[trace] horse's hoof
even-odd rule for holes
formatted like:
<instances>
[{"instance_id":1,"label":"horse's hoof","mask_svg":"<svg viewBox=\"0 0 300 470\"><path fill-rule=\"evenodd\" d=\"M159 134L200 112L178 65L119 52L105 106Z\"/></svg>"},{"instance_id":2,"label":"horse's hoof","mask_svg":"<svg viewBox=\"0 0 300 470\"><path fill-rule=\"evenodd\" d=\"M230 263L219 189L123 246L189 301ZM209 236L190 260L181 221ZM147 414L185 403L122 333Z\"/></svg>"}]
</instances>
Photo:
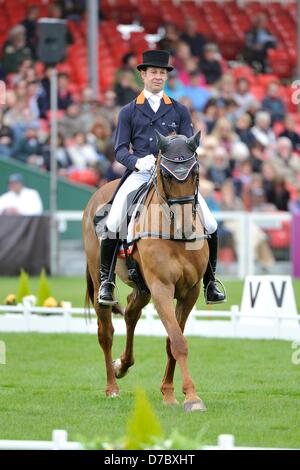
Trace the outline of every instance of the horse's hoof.
<instances>
[{"instance_id":1,"label":"horse's hoof","mask_svg":"<svg viewBox=\"0 0 300 470\"><path fill-rule=\"evenodd\" d=\"M119 392L115 391L110 391L112 392L106 391L106 396L109 398L114 398L119 397Z\"/></svg>"},{"instance_id":2,"label":"horse's hoof","mask_svg":"<svg viewBox=\"0 0 300 470\"><path fill-rule=\"evenodd\" d=\"M190 400L185 402L184 401L183 408L184 406L184 411L189 412L194 411L198 411L203 412L207 411L207 409L203 401L201 400Z\"/></svg>"},{"instance_id":3,"label":"horse's hoof","mask_svg":"<svg viewBox=\"0 0 300 470\"><path fill-rule=\"evenodd\" d=\"M169 400L165 400L164 399L163 404L168 406L172 405L170 406L175 405L179 405L179 401L175 398Z\"/></svg>"},{"instance_id":4,"label":"horse's hoof","mask_svg":"<svg viewBox=\"0 0 300 470\"><path fill-rule=\"evenodd\" d=\"M120 358L119 358L115 360L114 359L113 364L115 375L115 377L119 379L124 377L128 372L128 368L126 371L122 371L122 363Z\"/></svg>"}]
</instances>

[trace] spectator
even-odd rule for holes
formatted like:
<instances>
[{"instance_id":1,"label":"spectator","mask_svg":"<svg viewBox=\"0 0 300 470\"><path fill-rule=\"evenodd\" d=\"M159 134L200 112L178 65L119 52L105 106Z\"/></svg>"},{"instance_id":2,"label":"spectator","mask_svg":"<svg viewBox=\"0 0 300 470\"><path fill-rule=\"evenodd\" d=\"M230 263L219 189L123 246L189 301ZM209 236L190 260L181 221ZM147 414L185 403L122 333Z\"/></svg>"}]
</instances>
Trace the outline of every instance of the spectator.
<instances>
[{"instance_id":1,"label":"spectator","mask_svg":"<svg viewBox=\"0 0 300 470\"><path fill-rule=\"evenodd\" d=\"M248 147L244 142L238 141L233 144L231 154L231 165L233 169L233 172L238 171L241 162L248 160L250 156L250 152Z\"/></svg>"},{"instance_id":2,"label":"spectator","mask_svg":"<svg viewBox=\"0 0 300 470\"><path fill-rule=\"evenodd\" d=\"M222 76L222 68L220 64L220 57L217 45L213 43L209 43L204 46L204 52L203 57L200 61L200 69L205 78L207 84L212 85L216 83Z\"/></svg>"},{"instance_id":3,"label":"spectator","mask_svg":"<svg viewBox=\"0 0 300 470\"><path fill-rule=\"evenodd\" d=\"M58 133L57 138L57 143L56 158L58 173L63 176L68 175L68 169L72 166L72 162L62 134ZM51 169L51 156L50 141L49 137L47 141L43 148L43 156L45 163L46 168L49 172Z\"/></svg>"},{"instance_id":4,"label":"spectator","mask_svg":"<svg viewBox=\"0 0 300 470\"><path fill-rule=\"evenodd\" d=\"M58 124L59 131L63 136L66 139L73 137L75 133L82 131L86 131L84 118L80 112L80 108L78 104L72 102L67 108L64 115Z\"/></svg>"},{"instance_id":5,"label":"spectator","mask_svg":"<svg viewBox=\"0 0 300 470\"><path fill-rule=\"evenodd\" d=\"M259 142L266 147L274 146L275 142L276 142L276 138L271 128L271 118L269 113L265 111L258 111L255 116L255 125L251 128L251 132L255 140Z\"/></svg>"},{"instance_id":6,"label":"spectator","mask_svg":"<svg viewBox=\"0 0 300 470\"><path fill-rule=\"evenodd\" d=\"M69 145L68 149L71 161L73 166L78 170L84 170L90 167L96 168L99 161L98 155L96 151L92 145L87 143L87 139L84 132L79 131L74 134L73 138L73 142Z\"/></svg>"},{"instance_id":7,"label":"spectator","mask_svg":"<svg viewBox=\"0 0 300 470\"><path fill-rule=\"evenodd\" d=\"M19 64L17 72L11 77L10 82L11 86L14 87L18 82L23 80L27 82L28 81L36 79L36 75L32 58L25 58Z\"/></svg>"},{"instance_id":8,"label":"spectator","mask_svg":"<svg viewBox=\"0 0 300 470\"><path fill-rule=\"evenodd\" d=\"M298 179L300 175L300 160L298 156L293 152L292 144L290 140L286 137L280 137L277 142L272 156L271 156L270 160L274 166L276 171L278 175L285 177L287 181L291 182L293 184L297 183Z\"/></svg>"},{"instance_id":9,"label":"spectator","mask_svg":"<svg viewBox=\"0 0 300 470\"><path fill-rule=\"evenodd\" d=\"M166 50L170 51L171 54L176 55L176 50L178 43L180 39L180 32L178 28L174 23L170 22L166 22L164 25L164 35L160 41L158 43L158 48L162 50Z\"/></svg>"},{"instance_id":10,"label":"spectator","mask_svg":"<svg viewBox=\"0 0 300 470\"><path fill-rule=\"evenodd\" d=\"M63 72L58 74L58 78L57 82L58 88L57 95L58 93L58 100L57 104L58 106L58 110L62 110L65 111L73 102L73 96L69 88L70 84L69 75ZM45 77L41 81L41 88L39 91L39 102L41 117L45 117L47 113L50 109L50 87L51 75L53 68L52 66L47 66L45 73Z\"/></svg>"},{"instance_id":11,"label":"spectator","mask_svg":"<svg viewBox=\"0 0 300 470\"><path fill-rule=\"evenodd\" d=\"M88 130L91 128L98 119L103 119L104 117L101 111L101 106L99 101L94 98L93 90L87 86L82 92L80 107L82 118L84 122L84 128ZM105 118L106 122L108 120Z\"/></svg>"},{"instance_id":12,"label":"spectator","mask_svg":"<svg viewBox=\"0 0 300 470\"><path fill-rule=\"evenodd\" d=\"M202 115L202 120L204 121L206 128L208 134L211 133L214 127L218 117L218 111L217 102L215 98L210 98L207 102L203 110Z\"/></svg>"},{"instance_id":13,"label":"spectator","mask_svg":"<svg viewBox=\"0 0 300 470\"><path fill-rule=\"evenodd\" d=\"M11 128L13 132L14 139L15 143L24 138L27 129L32 128L39 129L40 125L39 120L34 117L30 109L25 102L21 101L17 101L15 106L5 113L3 123Z\"/></svg>"},{"instance_id":14,"label":"spectator","mask_svg":"<svg viewBox=\"0 0 300 470\"><path fill-rule=\"evenodd\" d=\"M107 119L109 123L112 130L115 128L116 124L116 115L119 111L120 107L116 105L116 93L112 90L108 90L104 93L103 102L100 107L100 114Z\"/></svg>"},{"instance_id":15,"label":"spectator","mask_svg":"<svg viewBox=\"0 0 300 470\"><path fill-rule=\"evenodd\" d=\"M190 74L190 85L184 87L184 96L190 99L193 107L195 109L198 111L202 111L203 110L211 95L209 91L205 88L199 85L200 73L196 71Z\"/></svg>"},{"instance_id":16,"label":"spectator","mask_svg":"<svg viewBox=\"0 0 300 470\"><path fill-rule=\"evenodd\" d=\"M176 99L174 100L180 101L181 97L184 96L184 88L181 82L178 78L178 75L176 70L174 69L173 71L169 72L167 81L164 89L166 94L171 98Z\"/></svg>"},{"instance_id":17,"label":"spectator","mask_svg":"<svg viewBox=\"0 0 300 470\"><path fill-rule=\"evenodd\" d=\"M241 211L244 209L243 204L241 199L235 195L234 186L232 181L233 180L229 178L225 181L224 181L220 189L220 196L221 194L220 203L220 209L223 211L234 211L236 210ZM233 231L232 226L228 226L232 221L227 221L223 224L229 231ZM234 225L237 222L237 226L239 226L239 222L234 221ZM236 239L236 243L238 243L238 239Z\"/></svg>"},{"instance_id":18,"label":"spectator","mask_svg":"<svg viewBox=\"0 0 300 470\"><path fill-rule=\"evenodd\" d=\"M31 112L32 116L36 119L43 115L43 101L39 101L39 97L40 93L39 84L37 80L33 80L35 81L28 82L27 85L27 100L28 106ZM40 109L39 103L40 104L42 109Z\"/></svg>"},{"instance_id":19,"label":"spectator","mask_svg":"<svg viewBox=\"0 0 300 470\"><path fill-rule=\"evenodd\" d=\"M196 58L193 58L191 52L190 46L185 42L183 41L179 41L176 48L176 54L173 61L174 65L174 69L176 69L177 73L180 74L185 72L189 72L187 70L187 65L191 59L197 64L197 62Z\"/></svg>"},{"instance_id":20,"label":"spectator","mask_svg":"<svg viewBox=\"0 0 300 470\"><path fill-rule=\"evenodd\" d=\"M9 33L9 38L4 44L3 49L2 64L3 70L6 76L11 73L16 73L22 61L26 58L32 58L32 52L30 48L26 42L26 31L24 26L19 24L11 29Z\"/></svg>"},{"instance_id":21,"label":"spectator","mask_svg":"<svg viewBox=\"0 0 300 470\"><path fill-rule=\"evenodd\" d=\"M117 72L115 78L115 84L118 84L120 80L120 76L122 71L125 70L131 70L132 73L134 77L133 83L134 87L135 90L138 91L142 90L144 85L139 72L136 67L137 67L138 63L136 55L134 52L130 52L125 54L122 58L122 66Z\"/></svg>"},{"instance_id":22,"label":"spectator","mask_svg":"<svg viewBox=\"0 0 300 470\"><path fill-rule=\"evenodd\" d=\"M270 83L267 90L267 94L262 102L262 109L268 112L271 116L271 121L273 125L275 121L276 122L282 122L284 119L286 113L286 109L282 99L280 98L279 94L279 87L277 83Z\"/></svg>"},{"instance_id":23,"label":"spectator","mask_svg":"<svg viewBox=\"0 0 300 470\"><path fill-rule=\"evenodd\" d=\"M207 178L214 183L215 190L219 190L224 182L231 176L231 172L229 162L229 158L225 148L221 147L217 147L214 151L212 159L212 165L208 169L207 174Z\"/></svg>"},{"instance_id":24,"label":"spectator","mask_svg":"<svg viewBox=\"0 0 300 470\"><path fill-rule=\"evenodd\" d=\"M201 86L205 86L205 79L201 72L200 73L198 62L196 58L192 57L190 57L190 58L186 60L184 67L177 71L179 79L185 87L191 84L191 78L192 74L197 73L199 77L199 81L198 85ZM188 47L186 44L183 46Z\"/></svg>"},{"instance_id":25,"label":"spectator","mask_svg":"<svg viewBox=\"0 0 300 470\"><path fill-rule=\"evenodd\" d=\"M245 38L244 58L247 63L261 72L265 73L267 64L267 52L269 48L276 48L276 39L270 32L267 28L267 17L265 13L259 13L254 20L252 29L246 33Z\"/></svg>"},{"instance_id":26,"label":"spectator","mask_svg":"<svg viewBox=\"0 0 300 470\"><path fill-rule=\"evenodd\" d=\"M235 131L243 143L244 142L249 148L255 139L251 131L251 116L247 113L242 113L237 119L235 125Z\"/></svg>"},{"instance_id":27,"label":"spectator","mask_svg":"<svg viewBox=\"0 0 300 470\"><path fill-rule=\"evenodd\" d=\"M185 33L181 34L180 39L188 44L190 48L192 55L198 57L199 59L203 57L203 49L207 41L206 37L202 34L198 32L197 27L197 22L195 18L188 16L185 19Z\"/></svg>"},{"instance_id":28,"label":"spectator","mask_svg":"<svg viewBox=\"0 0 300 470\"><path fill-rule=\"evenodd\" d=\"M138 94L135 87L134 82L134 75L130 69L122 69L120 72L119 81L114 88L116 95L116 104L120 106L124 106L131 101L135 99Z\"/></svg>"},{"instance_id":29,"label":"spectator","mask_svg":"<svg viewBox=\"0 0 300 470\"><path fill-rule=\"evenodd\" d=\"M219 141L218 140L215 136L211 135L206 135L202 140L202 146L197 149L197 152L199 160L202 165L205 169L207 169L212 165L213 161L213 156L215 152L219 145Z\"/></svg>"},{"instance_id":30,"label":"spectator","mask_svg":"<svg viewBox=\"0 0 300 470\"><path fill-rule=\"evenodd\" d=\"M13 156L13 137L12 132L10 128L6 126L3 126L0 130L0 156L11 157Z\"/></svg>"},{"instance_id":31,"label":"spectator","mask_svg":"<svg viewBox=\"0 0 300 470\"><path fill-rule=\"evenodd\" d=\"M109 127L108 122L103 118L99 117L91 129L87 136L88 143L92 144L98 153L104 153L107 146L109 142L111 133Z\"/></svg>"},{"instance_id":32,"label":"spectator","mask_svg":"<svg viewBox=\"0 0 300 470\"><path fill-rule=\"evenodd\" d=\"M233 77L230 73L226 73L225 75L224 73L218 83L215 84L216 90L217 105L225 107L228 100L230 100L234 99L234 94L236 89L235 86L235 82Z\"/></svg>"},{"instance_id":33,"label":"spectator","mask_svg":"<svg viewBox=\"0 0 300 470\"><path fill-rule=\"evenodd\" d=\"M299 134L295 131L295 121L294 117L290 114L289 114L285 117L284 122L285 127L279 137L287 137L292 142L293 150L299 152L300 150L300 138Z\"/></svg>"},{"instance_id":34,"label":"spectator","mask_svg":"<svg viewBox=\"0 0 300 470\"><path fill-rule=\"evenodd\" d=\"M58 76L58 109L61 110L66 110L73 102L73 98L72 94L69 89L69 75L66 73L59 73Z\"/></svg>"},{"instance_id":35,"label":"spectator","mask_svg":"<svg viewBox=\"0 0 300 470\"><path fill-rule=\"evenodd\" d=\"M256 140L254 140L250 145L251 158L252 170L254 172L260 173L262 169L263 162L267 160L268 157L266 151L266 146Z\"/></svg>"},{"instance_id":36,"label":"spectator","mask_svg":"<svg viewBox=\"0 0 300 470\"><path fill-rule=\"evenodd\" d=\"M237 196L242 198L242 196L248 189L251 183L252 175L252 166L251 161L252 160L248 159L240 162L238 166L238 170L236 167L233 177L233 182ZM250 208L246 207L247 211Z\"/></svg>"},{"instance_id":37,"label":"spectator","mask_svg":"<svg viewBox=\"0 0 300 470\"><path fill-rule=\"evenodd\" d=\"M281 177L277 177L274 181L272 187L267 190L266 195L267 202L271 203L275 206L277 210L284 211L288 211L288 205L290 197L290 195L287 189L286 188L285 180Z\"/></svg>"},{"instance_id":38,"label":"spectator","mask_svg":"<svg viewBox=\"0 0 300 470\"><path fill-rule=\"evenodd\" d=\"M43 156L44 150L43 146L38 138L38 132L36 127L29 126L25 133L25 136L17 142L14 151L14 157L18 160L31 165L41 167L39 168L45 167L45 164Z\"/></svg>"},{"instance_id":39,"label":"spectator","mask_svg":"<svg viewBox=\"0 0 300 470\"><path fill-rule=\"evenodd\" d=\"M265 161L262 166L261 175L262 173L263 179L263 183L265 194L267 194L272 188L273 190L275 180L277 176L277 174L273 164L269 161Z\"/></svg>"},{"instance_id":40,"label":"spectator","mask_svg":"<svg viewBox=\"0 0 300 470\"><path fill-rule=\"evenodd\" d=\"M26 33L26 41L27 43L30 47L33 53L33 55L35 55L36 43L37 42L36 33L37 20L39 16L40 13L39 8L37 5L30 5L27 10L27 13L25 19L20 23L24 26Z\"/></svg>"},{"instance_id":41,"label":"spectator","mask_svg":"<svg viewBox=\"0 0 300 470\"><path fill-rule=\"evenodd\" d=\"M14 215L33 216L41 215L43 211L42 201L39 194L36 190L28 188L24 186L24 180L22 175L18 173L9 175L8 184L8 192L0 196L0 214Z\"/></svg>"},{"instance_id":42,"label":"spectator","mask_svg":"<svg viewBox=\"0 0 300 470\"><path fill-rule=\"evenodd\" d=\"M265 206L267 201L266 196L263 185L263 180L262 175L257 173L253 173L250 177L249 184L244 185L242 193L242 199L244 203L245 208L250 211L258 211L263 210Z\"/></svg>"},{"instance_id":43,"label":"spectator","mask_svg":"<svg viewBox=\"0 0 300 470\"><path fill-rule=\"evenodd\" d=\"M241 77L236 83L236 90L233 96L235 101L238 106L240 114L241 113L247 112L250 106L254 99L254 95L250 92L250 85L248 79Z\"/></svg>"},{"instance_id":44,"label":"spectator","mask_svg":"<svg viewBox=\"0 0 300 470\"><path fill-rule=\"evenodd\" d=\"M219 119L218 120L212 132L212 133L218 140L221 146L223 146L229 154L230 156L232 149L232 147L235 142L239 141L239 137L238 136L234 131L232 123L226 118L224 117Z\"/></svg>"}]
</instances>

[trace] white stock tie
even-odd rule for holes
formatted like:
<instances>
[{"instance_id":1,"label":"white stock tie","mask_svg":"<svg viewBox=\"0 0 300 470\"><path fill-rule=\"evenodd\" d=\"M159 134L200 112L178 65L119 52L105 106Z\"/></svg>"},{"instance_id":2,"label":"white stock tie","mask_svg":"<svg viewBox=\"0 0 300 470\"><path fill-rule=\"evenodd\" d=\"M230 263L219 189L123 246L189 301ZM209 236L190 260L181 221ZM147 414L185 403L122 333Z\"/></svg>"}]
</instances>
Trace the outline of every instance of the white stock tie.
<instances>
[{"instance_id":1,"label":"white stock tie","mask_svg":"<svg viewBox=\"0 0 300 470\"><path fill-rule=\"evenodd\" d=\"M156 113L160 105L160 103L161 99L159 95L156 95L154 94L149 97L148 101L153 111Z\"/></svg>"}]
</instances>

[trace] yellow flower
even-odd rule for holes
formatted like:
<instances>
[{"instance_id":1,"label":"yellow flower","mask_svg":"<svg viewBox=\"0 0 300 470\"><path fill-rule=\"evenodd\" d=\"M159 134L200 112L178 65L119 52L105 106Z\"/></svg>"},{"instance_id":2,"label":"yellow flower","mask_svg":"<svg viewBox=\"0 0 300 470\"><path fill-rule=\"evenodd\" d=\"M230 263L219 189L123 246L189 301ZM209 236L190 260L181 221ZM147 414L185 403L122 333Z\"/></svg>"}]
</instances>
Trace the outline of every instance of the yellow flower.
<instances>
[{"instance_id":1,"label":"yellow flower","mask_svg":"<svg viewBox=\"0 0 300 470\"><path fill-rule=\"evenodd\" d=\"M16 305L16 296L13 294L9 294L5 299L5 301L4 301L6 305Z\"/></svg>"},{"instance_id":2,"label":"yellow flower","mask_svg":"<svg viewBox=\"0 0 300 470\"><path fill-rule=\"evenodd\" d=\"M54 297L49 297L46 299L45 300L43 304L44 307L57 307L58 305L58 303Z\"/></svg>"}]
</instances>

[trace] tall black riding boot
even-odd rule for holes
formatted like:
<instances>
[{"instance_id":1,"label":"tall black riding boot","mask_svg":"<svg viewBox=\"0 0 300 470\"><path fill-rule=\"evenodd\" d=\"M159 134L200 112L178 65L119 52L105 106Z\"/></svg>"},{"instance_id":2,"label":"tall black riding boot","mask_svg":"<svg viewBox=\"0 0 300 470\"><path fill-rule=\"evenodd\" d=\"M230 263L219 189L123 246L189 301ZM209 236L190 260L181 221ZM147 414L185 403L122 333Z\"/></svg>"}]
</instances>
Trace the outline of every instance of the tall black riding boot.
<instances>
[{"instance_id":1,"label":"tall black riding boot","mask_svg":"<svg viewBox=\"0 0 300 470\"><path fill-rule=\"evenodd\" d=\"M114 273L117 257L117 252L119 248L119 239L106 237L101 240L101 255L100 278L101 283L98 295L98 303L101 305L116 305L119 301L114 300L113 293L115 285L114 280Z\"/></svg>"},{"instance_id":2,"label":"tall black riding boot","mask_svg":"<svg viewBox=\"0 0 300 470\"><path fill-rule=\"evenodd\" d=\"M226 301L226 297L225 293L219 290L217 284L215 277L217 261L218 242L217 229L210 237L208 240L209 250L209 262L203 280L206 304L213 304L222 303Z\"/></svg>"}]
</instances>

